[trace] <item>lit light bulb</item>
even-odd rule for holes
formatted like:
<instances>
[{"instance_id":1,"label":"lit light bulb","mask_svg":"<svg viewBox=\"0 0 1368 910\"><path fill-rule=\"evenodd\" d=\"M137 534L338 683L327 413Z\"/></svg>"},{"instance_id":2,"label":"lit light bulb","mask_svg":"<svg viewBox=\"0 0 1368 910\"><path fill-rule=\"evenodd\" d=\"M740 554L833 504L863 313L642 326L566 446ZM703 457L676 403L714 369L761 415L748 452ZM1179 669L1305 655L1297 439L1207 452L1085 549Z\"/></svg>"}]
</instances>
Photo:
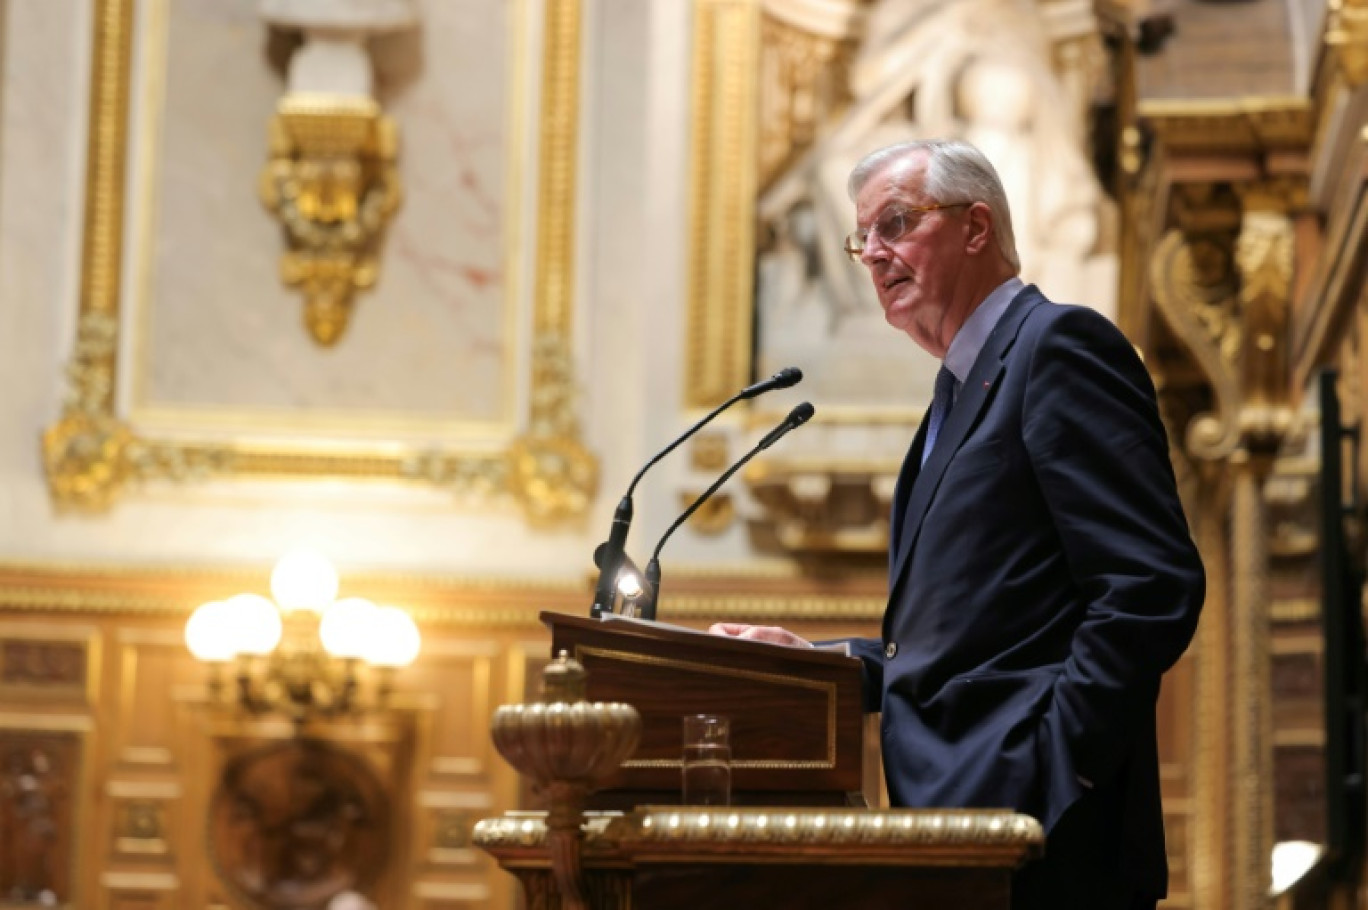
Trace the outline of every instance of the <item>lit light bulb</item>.
<instances>
[{"instance_id":1,"label":"lit light bulb","mask_svg":"<svg viewBox=\"0 0 1368 910\"><path fill-rule=\"evenodd\" d=\"M264 597L254 594L238 594L224 602L234 631L229 637L234 638L238 653L257 655L269 654L279 644L283 630L281 615L275 604Z\"/></svg>"},{"instance_id":2,"label":"lit light bulb","mask_svg":"<svg viewBox=\"0 0 1368 910\"><path fill-rule=\"evenodd\" d=\"M276 564L271 575L271 591L276 602L286 613L298 610L310 610L319 614L336 598L339 588L338 572L324 555L312 549L300 548L285 554Z\"/></svg>"},{"instance_id":3,"label":"lit light bulb","mask_svg":"<svg viewBox=\"0 0 1368 910\"><path fill-rule=\"evenodd\" d=\"M406 611L394 606L385 606L378 609L376 633L364 656L368 663L378 666L399 668L412 664L418 655L421 645L421 636L415 623Z\"/></svg>"},{"instance_id":4,"label":"lit light bulb","mask_svg":"<svg viewBox=\"0 0 1368 910\"><path fill-rule=\"evenodd\" d=\"M211 601L197 607L188 620L185 629L185 639L188 649L197 660L208 662L220 662L232 660L237 652L231 625L231 617L227 614L226 604L221 601Z\"/></svg>"},{"instance_id":5,"label":"lit light bulb","mask_svg":"<svg viewBox=\"0 0 1368 910\"><path fill-rule=\"evenodd\" d=\"M336 601L324 611L319 628L319 636L326 651L333 656L341 658L361 658L366 654L375 636L379 608L369 600L357 596Z\"/></svg>"},{"instance_id":6,"label":"lit light bulb","mask_svg":"<svg viewBox=\"0 0 1368 910\"><path fill-rule=\"evenodd\" d=\"M625 599L634 600L639 597L644 591L640 576L635 572L625 570L619 577L617 582L618 590Z\"/></svg>"}]
</instances>

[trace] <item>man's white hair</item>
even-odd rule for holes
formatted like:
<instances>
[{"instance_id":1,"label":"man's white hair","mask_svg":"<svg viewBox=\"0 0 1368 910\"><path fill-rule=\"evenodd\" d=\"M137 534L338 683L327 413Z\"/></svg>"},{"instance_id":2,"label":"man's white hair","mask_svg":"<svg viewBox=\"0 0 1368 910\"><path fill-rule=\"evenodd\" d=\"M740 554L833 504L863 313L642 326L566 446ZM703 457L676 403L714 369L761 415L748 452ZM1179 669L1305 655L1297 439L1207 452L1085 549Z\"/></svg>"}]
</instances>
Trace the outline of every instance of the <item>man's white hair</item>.
<instances>
[{"instance_id":1,"label":"man's white hair","mask_svg":"<svg viewBox=\"0 0 1368 910\"><path fill-rule=\"evenodd\" d=\"M999 251L1016 271L1020 266L1006 193L994 167L978 148L967 142L950 139L909 141L881 148L865 156L851 172L848 183L848 192L852 202L870 179L890 166L914 154L925 153L928 159L924 190L934 202L944 204L982 201L989 207L992 216L993 232Z\"/></svg>"}]
</instances>

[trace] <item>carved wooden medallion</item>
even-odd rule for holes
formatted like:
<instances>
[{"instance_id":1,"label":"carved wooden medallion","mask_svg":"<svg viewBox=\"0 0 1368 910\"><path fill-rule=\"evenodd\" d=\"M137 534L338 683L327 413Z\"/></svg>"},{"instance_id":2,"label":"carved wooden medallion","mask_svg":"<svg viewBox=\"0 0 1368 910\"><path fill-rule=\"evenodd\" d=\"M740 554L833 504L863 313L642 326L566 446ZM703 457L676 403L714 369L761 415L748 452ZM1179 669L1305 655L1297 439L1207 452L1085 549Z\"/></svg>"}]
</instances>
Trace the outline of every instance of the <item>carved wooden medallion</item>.
<instances>
[{"instance_id":1,"label":"carved wooden medallion","mask_svg":"<svg viewBox=\"0 0 1368 910\"><path fill-rule=\"evenodd\" d=\"M345 891L365 892L383 869L388 839L383 787L370 767L356 755L319 740L298 740L250 751L231 760L224 770L210 810L209 828L210 850L221 879L237 896L269 910L303 910L325 906L331 897Z\"/></svg>"}]
</instances>

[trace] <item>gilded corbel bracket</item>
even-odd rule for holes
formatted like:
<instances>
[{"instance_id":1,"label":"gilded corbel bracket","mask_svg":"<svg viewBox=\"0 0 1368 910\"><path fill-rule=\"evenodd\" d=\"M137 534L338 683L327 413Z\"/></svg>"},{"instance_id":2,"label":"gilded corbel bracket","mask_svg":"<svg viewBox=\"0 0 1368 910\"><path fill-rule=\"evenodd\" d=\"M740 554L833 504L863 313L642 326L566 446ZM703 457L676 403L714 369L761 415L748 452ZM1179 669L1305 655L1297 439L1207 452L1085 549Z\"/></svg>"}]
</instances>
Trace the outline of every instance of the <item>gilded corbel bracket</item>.
<instances>
[{"instance_id":1,"label":"gilded corbel bracket","mask_svg":"<svg viewBox=\"0 0 1368 910\"><path fill-rule=\"evenodd\" d=\"M372 99L360 96L295 93L282 98L270 125L270 158L261 175L259 192L264 205L282 224L287 248L281 259L281 277L287 285L301 289L305 298L304 322L312 338L324 348L334 345L348 326L355 293L375 285L378 269L377 256L384 228L398 208L402 196L397 168L397 130Z\"/></svg>"},{"instance_id":2,"label":"gilded corbel bracket","mask_svg":"<svg viewBox=\"0 0 1368 910\"><path fill-rule=\"evenodd\" d=\"M1235 451L1239 442L1238 414L1240 398L1238 360L1243 334L1237 310L1237 289L1229 246L1220 235L1189 235L1178 229L1171 229L1159 241L1150 260L1150 285L1156 306L1175 335L1186 346L1210 384L1214 400L1213 410L1194 416L1187 429L1186 450L1194 457L1210 461L1225 458Z\"/></svg>"},{"instance_id":3,"label":"gilded corbel bracket","mask_svg":"<svg viewBox=\"0 0 1368 910\"><path fill-rule=\"evenodd\" d=\"M1186 449L1194 458L1211 461L1225 459L1241 448L1259 452L1273 452L1291 425L1293 415L1287 405L1288 312L1292 277L1292 224L1286 213L1296 187L1260 183L1242 189L1244 208L1238 223L1238 233L1213 228L1226 218L1214 209L1202 214L1200 200L1215 198L1203 189L1188 188L1181 200L1191 205L1186 228L1171 229L1159 241L1150 262L1150 280L1156 306L1178 339L1187 347L1211 385L1215 407L1195 417L1187 428Z\"/></svg>"}]
</instances>

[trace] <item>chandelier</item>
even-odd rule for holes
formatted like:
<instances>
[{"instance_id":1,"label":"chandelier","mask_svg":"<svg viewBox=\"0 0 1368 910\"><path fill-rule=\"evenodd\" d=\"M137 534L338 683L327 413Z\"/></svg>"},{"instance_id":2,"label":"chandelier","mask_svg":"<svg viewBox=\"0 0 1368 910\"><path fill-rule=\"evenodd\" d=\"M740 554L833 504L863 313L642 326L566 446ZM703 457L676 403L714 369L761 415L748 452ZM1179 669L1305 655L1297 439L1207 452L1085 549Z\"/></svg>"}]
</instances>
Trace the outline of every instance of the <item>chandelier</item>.
<instances>
[{"instance_id":1,"label":"chandelier","mask_svg":"<svg viewBox=\"0 0 1368 910\"><path fill-rule=\"evenodd\" d=\"M279 713L289 717L298 725L313 717L335 717L386 705L395 671L414 662L421 646L419 631L409 614L395 606L380 606L360 597L337 598L339 582L336 570L324 556L312 550L296 550L281 558L271 572L271 599L255 593L242 593L200 605L187 620L184 639L193 656L208 666L210 699L216 704L234 705L252 714ZM233 679L231 690L224 679L231 664Z\"/></svg>"}]
</instances>

